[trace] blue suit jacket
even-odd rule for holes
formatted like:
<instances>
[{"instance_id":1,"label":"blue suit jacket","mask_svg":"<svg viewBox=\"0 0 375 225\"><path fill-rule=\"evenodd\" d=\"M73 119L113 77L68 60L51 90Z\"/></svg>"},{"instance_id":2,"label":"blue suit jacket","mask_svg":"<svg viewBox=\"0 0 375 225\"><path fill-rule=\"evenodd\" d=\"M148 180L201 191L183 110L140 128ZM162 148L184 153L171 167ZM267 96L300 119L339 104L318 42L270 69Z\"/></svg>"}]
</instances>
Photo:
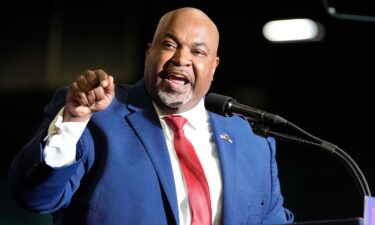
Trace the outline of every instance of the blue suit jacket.
<instances>
[{"instance_id":1,"label":"blue suit jacket","mask_svg":"<svg viewBox=\"0 0 375 225\"><path fill-rule=\"evenodd\" d=\"M77 161L72 165L56 169L47 166L43 160L43 139L47 133L48 126L64 103L67 88L55 92L52 100L45 108L46 117L39 129L33 137L17 155L10 169L11 190L15 200L24 208L41 213L53 213L55 224L104 225L124 224L135 225L155 225L178 224L178 210L176 193L170 159L160 122L145 88L143 79L134 86L116 85L116 96L107 110L93 114L77 145ZM254 224L279 224L292 222L292 214L283 207L283 200L280 190L275 154L275 144L273 139L256 136L247 121L237 116L225 117L210 112L210 117L222 173L223 187L223 201L222 224L227 225ZM229 136L232 142L222 138L222 134Z\"/></svg>"}]
</instances>

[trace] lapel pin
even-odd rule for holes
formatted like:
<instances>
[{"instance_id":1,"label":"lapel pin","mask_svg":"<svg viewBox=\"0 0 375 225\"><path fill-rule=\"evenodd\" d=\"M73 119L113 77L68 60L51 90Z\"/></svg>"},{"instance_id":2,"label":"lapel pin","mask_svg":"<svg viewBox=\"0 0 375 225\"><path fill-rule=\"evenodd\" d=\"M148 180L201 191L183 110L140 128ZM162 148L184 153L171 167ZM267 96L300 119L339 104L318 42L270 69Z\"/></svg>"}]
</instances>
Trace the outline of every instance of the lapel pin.
<instances>
[{"instance_id":1,"label":"lapel pin","mask_svg":"<svg viewBox=\"0 0 375 225\"><path fill-rule=\"evenodd\" d=\"M232 139L228 136L230 135L225 134L221 134L220 137L221 138L229 142L229 143L233 143Z\"/></svg>"}]
</instances>

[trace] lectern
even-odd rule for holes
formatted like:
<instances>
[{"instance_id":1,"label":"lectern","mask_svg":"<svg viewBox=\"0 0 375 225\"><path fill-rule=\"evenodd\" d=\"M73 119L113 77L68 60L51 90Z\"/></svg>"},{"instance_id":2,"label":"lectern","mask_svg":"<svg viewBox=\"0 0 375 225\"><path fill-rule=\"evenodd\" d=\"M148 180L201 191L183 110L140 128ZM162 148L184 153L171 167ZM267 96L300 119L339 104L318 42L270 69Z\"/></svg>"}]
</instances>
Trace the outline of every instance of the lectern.
<instances>
[{"instance_id":1,"label":"lectern","mask_svg":"<svg viewBox=\"0 0 375 225\"><path fill-rule=\"evenodd\" d=\"M301 222L297 222L291 224L293 225L364 225L364 221L363 218L347 218L349 219L345 219L327 220L308 221Z\"/></svg>"}]
</instances>

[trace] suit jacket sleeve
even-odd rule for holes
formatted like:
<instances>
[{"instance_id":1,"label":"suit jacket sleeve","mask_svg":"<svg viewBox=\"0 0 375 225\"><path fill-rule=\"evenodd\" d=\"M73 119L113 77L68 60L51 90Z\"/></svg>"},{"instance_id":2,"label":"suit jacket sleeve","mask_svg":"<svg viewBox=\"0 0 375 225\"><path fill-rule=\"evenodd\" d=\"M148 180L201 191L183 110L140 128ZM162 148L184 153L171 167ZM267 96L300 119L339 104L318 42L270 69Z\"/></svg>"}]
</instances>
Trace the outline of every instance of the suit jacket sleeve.
<instances>
[{"instance_id":1,"label":"suit jacket sleeve","mask_svg":"<svg viewBox=\"0 0 375 225\"><path fill-rule=\"evenodd\" d=\"M278 176L278 172L276 159L276 155L275 140L272 138L267 138L267 141L270 147L271 151L271 179L272 177L271 184L271 200L268 209L267 214L265 215L263 223L266 224L279 224L280 222L285 223L292 223L294 219L294 216L291 211L283 207L283 202L284 202L283 198L281 194L280 185Z\"/></svg>"},{"instance_id":2,"label":"suit jacket sleeve","mask_svg":"<svg viewBox=\"0 0 375 225\"><path fill-rule=\"evenodd\" d=\"M56 91L49 104L45 107L44 112L45 116L39 128L35 133L32 138L21 150L16 156L11 165L9 172L10 189L14 199L21 206L29 210L41 213L47 213L55 211L65 206L70 202L72 194L78 189L81 178L88 169L89 164L85 162L88 157L84 150L84 146L81 139L78 143L77 148L77 161L71 165L59 168L54 168L50 167L44 162L43 155L44 144L43 140L47 134L49 124L61 108L65 103L66 87Z\"/></svg>"}]
</instances>

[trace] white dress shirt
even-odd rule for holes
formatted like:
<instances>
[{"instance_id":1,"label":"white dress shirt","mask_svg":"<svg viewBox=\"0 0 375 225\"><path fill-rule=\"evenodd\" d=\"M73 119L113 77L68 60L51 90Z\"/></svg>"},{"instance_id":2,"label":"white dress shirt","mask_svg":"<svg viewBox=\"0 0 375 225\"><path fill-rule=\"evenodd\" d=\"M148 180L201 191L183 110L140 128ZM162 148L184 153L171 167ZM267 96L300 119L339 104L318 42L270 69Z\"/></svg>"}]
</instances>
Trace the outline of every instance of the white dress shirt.
<instances>
[{"instance_id":1,"label":"white dress shirt","mask_svg":"<svg viewBox=\"0 0 375 225\"><path fill-rule=\"evenodd\" d=\"M191 141L204 170L209 185L212 210L212 220L213 225L219 225L221 222L222 200L222 184L219 161L207 112L204 106L204 102L202 99L197 106L190 110L180 114L188 120L183 129L186 137ZM43 153L45 161L50 167L60 167L69 165L75 162L76 152L76 145L86 126L89 120L82 122L62 122L62 114L63 110L62 108L56 117L49 126L48 135L45 139L46 145ZM163 118L164 117L160 109L154 104L156 110L164 132L169 153L176 187L177 198L178 202L180 225L190 225L191 220L185 180L173 144L173 130L168 126Z\"/></svg>"},{"instance_id":2,"label":"white dress shirt","mask_svg":"<svg viewBox=\"0 0 375 225\"><path fill-rule=\"evenodd\" d=\"M194 108L186 112L179 114L189 120L183 128L185 136L188 138L193 145L195 150L204 170L206 176L210 191L213 225L219 225L220 223L222 207L222 186L220 168L215 144L210 124L208 115L204 106L204 102L202 99ZM156 110L158 115L165 135L172 166L176 188L178 204L179 204L179 216L181 225L190 225L191 220L186 185L176 152L175 151L173 141L173 130L168 126L160 109L154 104Z\"/></svg>"}]
</instances>

